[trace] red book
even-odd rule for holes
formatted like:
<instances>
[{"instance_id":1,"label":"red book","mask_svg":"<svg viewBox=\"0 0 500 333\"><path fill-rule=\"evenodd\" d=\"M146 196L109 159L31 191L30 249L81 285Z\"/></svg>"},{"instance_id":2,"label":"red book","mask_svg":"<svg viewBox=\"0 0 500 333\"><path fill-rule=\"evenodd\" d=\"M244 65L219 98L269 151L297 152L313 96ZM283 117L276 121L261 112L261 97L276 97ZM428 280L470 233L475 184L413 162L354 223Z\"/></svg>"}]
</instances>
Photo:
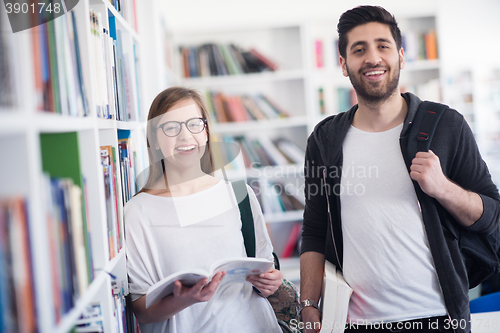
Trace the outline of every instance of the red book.
<instances>
[{"instance_id":1,"label":"red book","mask_svg":"<svg viewBox=\"0 0 500 333\"><path fill-rule=\"evenodd\" d=\"M302 227L300 223L296 223L292 228L289 235L288 239L283 249L282 256L280 257L285 258L286 258L290 257L293 253L298 241Z\"/></svg>"},{"instance_id":2,"label":"red book","mask_svg":"<svg viewBox=\"0 0 500 333\"><path fill-rule=\"evenodd\" d=\"M270 70L274 71L278 69L278 65L274 62L269 59L256 50L257 49L252 48L251 50L250 48L250 53L252 54L259 60L267 66Z\"/></svg>"}]
</instances>

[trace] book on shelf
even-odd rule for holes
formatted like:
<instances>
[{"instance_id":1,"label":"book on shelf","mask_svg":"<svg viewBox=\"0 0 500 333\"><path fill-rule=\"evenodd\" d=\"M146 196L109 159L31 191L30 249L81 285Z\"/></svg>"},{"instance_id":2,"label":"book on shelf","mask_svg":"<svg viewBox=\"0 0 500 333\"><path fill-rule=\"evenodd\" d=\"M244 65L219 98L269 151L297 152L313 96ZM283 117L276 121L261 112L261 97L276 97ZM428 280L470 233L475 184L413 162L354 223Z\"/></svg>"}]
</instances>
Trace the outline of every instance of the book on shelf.
<instances>
[{"instance_id":1,"label":"book on shelf","mask_svg":"<svg viewBox=\"0 0 500 333\"><path fill-rule=\"evenodd\" d=\"M34 27L31 39L32 50L35 56L33 57L35 98L38 110L74 116L85 116L89 113L86 92L83 80L81 56L79 41L79 34L74 13L72 11L70 15L65 15L41 25Z\"/></svg>"},{"instance_id":2,"label":"book on shelf","mask_svg":"<svg viewBox=\"0 0 500 333\"><path fill-rule=\"evenodd\" d=\"M403 48L405 52L405 61L410 62L426 60L433 60L438 59L437 34L435 29L430 29L426 31L408 31L404 33L402 37L403 43Z\"/></svg>"},{"instance_id":3,"label":"book on shelf","mask_svg":"<svg viewBox=\"0 0 500 333\"><path fill-rule=\"evenodd\" d=\"M25 199L20 197L5 197L0 199L0 273L0 317L0 332L35 332L37 327L36 307L32 254L29 223L27 211L27 203Z\"/></svg>"},{"instance_id":4,"label":"book on shelf","mask_svg":"<svg viewBox=\"0 0 500 333\"><path fill-rule=\"evenodd\" d=\"M104 331L103 318L102 313L101 304L93 304L84 308L79 318L75 321L74 325L72 332L77 333L103 333Z\"/></svg>"},{"instance_id":5,"label":"book on shelf","mask_svg":"<svg viewBox=\"0 0 500 333\"><path fill-rule=\"evenodd\" d=\"M96 103L95 107L97 116L101 118L125 121L136 120L140 111L140 88L138 84L139 71L137 67L138 58L135 49L135 45L133 42L130 49L124 49L124 43L121 30L117 26L116 19L113 15L108 17L109 29L104 28L102 20L101 14L90 9L90 22L92 43L91 44L91 55L93 59L94 66L92 66L94 81L92 84L95 89L96 95Z\"/></svg>"},{"instance_id":6,"label":"book on shelf","mask_svg":"<svg viewBox=\"0 0 500 333\"><path fill-rule=\"evenodd\" d=\"M320 306L322 313L322 323L320 333L343 333L346 325L348 311L350 298L353 290L346 282L341 272L337 270L335 266L328 261L325 261L325 273L323 282Z\"/></svg>"},{"instance_id":7,"label":"book on shelf","mask_svg":"<svg viewBox=\"0 0 500 333\"><path fill-rule=\"evenodd\" d=\"M3 32L8 29L5 21L4 23L4 16L0 15L0 36L0 107L11 107L15 105L16 97L15 88L14 73L12 72L13 68L12 64L15 58L16 54L13 50L12 35Z\"/></svg>"},{"instance_id":8,"label":"book on shelf","mask_svg":"<svg viewBox=\"0 0 500 333\"><path fill-rule=\"evenodd\" d=\"M323 115L326 114L325 104L324 99L324 91L322 87L321 87L319 88L318 89L318 97L320 113L321 114Z\"/></svg>"},{"instance_id":9,"label":"book on shelf","mask_svg":"<svg viewBox=\"0 0 500 333\"><path fill-rule=\"evenodd\" d=\"M299 242L301 234L302 226L303 225L299 222L295 222L289 234L286 242L283 249L282 253L280 257L283 258L289 258L299 253L298 249L300 248Z\"/></svg>"},{"instance_id":10,"label":"book on shelf","mask_svg":"<svg viewBox=\"0 0 500 333\"><path fill-rule=\"evenodd\" d=\"M264 136L256 136L249 135L245 136L238 136L234 137L234 141L240 145L241 150L246 168L284 165L297 164L303 164L305 152L303 151L291 141L285 138L281 137L271 140Z\"/></svg>"},{"instance_id":11,"label":"book on shelf","mask_svg":"<svg viewBox=\"0 0 500 333\"><path fill-rule=\"evenodd\" d=\"M289 161L289 163L303 165L305 158L305 151L297 146L295 143L290 140L283 138L278 138L273 141L277 148Z\"/></svg>"},{"instance_id":12,"label":"book on shelf","mask_svg":"<svg viewBox=\"0 0 500 333\"><path fill-rule=\"evenodd\" d=\"M247 121L286 118L290 115L275 102L265 95L260 93L251 95L230 95L220 92L208 91L206 94L210 116L218 123L233 122L243 122Z\"/></svg>"},{"instance_id":13,"label":"book on shelf","mask_svg":"<svg viewBox=\"0 0 500 333\"><path fill-rule=\"evenodd\" d=\"M119 283L115 280L111 282L112 286L112 290L113 298L114 303L112 308L113 310L114 317L116 321L115 326L119 332L134 332L127 329L129 329L127 320L127 316L126 301L124 287L124 280Z\"/></svg>"},{"instance_id":14,"label":"book on shelf","mask_svg":"<svg viewBox=\"0 0 500 333\"><path fill-rule=\"evenodd\" d=\"M320 39L316 39L315 42L315 51L316 67L319 68L323 68L324 66L323 46L323 41Z\"/></svg>"},{"instance_id":15,"label":"book on shelf","mask_svg":"<svg viewBox=\"0 0 500 333\"><path fill-rule=\"evenodd\" d=\"M73 307L77 299L83 294L90 284L89 275L89 259L90 250L85 246L89 243L85 239L89 230L83 227L89 223L84 223L82 190L68 178L51 178L45 173L43 184L45 194L45 207L47 215L47 228L49 232L49 248L52 277L52 285L54 293L54 311L58 320Z\"/></svg>"},{"instance_id":16,"label":"book on shelf","mask_svg":"<svg viewBox=\"0 0 500 333\"><path fill-rule=\"evenodd\" d=\"M222 259L217 261L211 265L208 271L201 269L189 269L174 273L162 279L150 287L146 294L146 309L163 298L173 293L174 287L174 282L178 280L185 286L193 286L201 280L206 278L210 281L217 273L225 271L226 275L223 279L221 283L247 283L246 278L251 275L255 275L267 272L273 267L273 262L266 259L258 258L245 258Z\"/></svg>"},{"instance_id":17,"label":"book on shelf","mask_svg":"<svg viewBox=\"0 0 500 333\"><path fill-rule=\"evenodd\" d=\"M93 268L89 241L90 233L86 203L84 190L85 178L81 170L78 139L78 133L74 132L66 133L45 133L40 135L40 140L42 163L44 174L43 183L43 196L47 227L49 231L49 248L54 296L54 311L57 320L73 307L77 299L88 287L92 273L88 272L89 267Z\"/></svg>"},{"instance_id":18,"label":"book on shelf","mask_svg":"<svg viewBox=\"0 0 500 333\"><path fill-rule=\"evenodd\" d=\"M110 259L114 258L121 248L122 240L121 242L122 237L118 213L118 200L116 160L115 151L112 146L101 146L101 164L103 172L105 192L106 209L108 237Z\"/></svg>"},{"instance_id":19,"label":"book on shelf","mask_svg":"<svg viewBox=\"0 0 500 333\"><path fill-rule=\"evenodd\" d=\"M407 84L400 87L401 92L411 92L415 94L424 100L433 100L438 101L442 100L441 91L441 84L439 79L431 79L429 81L417 84ZM462 107L460 109L462 113L467 113ZM472 96L472 94L468 95L468 96ZM469 102L472 103L472 101Z\"/></svg>"},{"instance_id":20,"label":"book on shelf","mask_svg":"<svg viewBox=\"0 0 500 333\"><path fill-rule=\"evenodd\" d=\"M245 168L244 155L241 154L240 146L235 142L234 137L227 135L223 135L215 133L211 135L211 140L212 142L211 146L212 154L214 165L223 165L224 170L244 170ZM237 157L241 155L242 159Z\"/></svg>"},{"instance_id":21,"label":"book on shelf","mask_svg":"<svg viewBox=\"0 0 500 333\"><path fill-rule=\"evenodd\" d=\"M271 71L275 71L279 69L279 67L277 63L273 61L269 58L263 55L261 52L254 48L251 48L249 52L262 63Z\"/></svg>"},{"instance_id":22,"label":"book on shelf","mask_svg":"<svg viewBox=\"0 0 500 333\"><path fill-rule=\"evenodd\" d=\"M233 44L222 44L209 43L196 46L180 46L179 51L181 58L184 78L212 76L235 75L260 72L265 71L274 71L278 69L279 65L261 52L254 48L245 50Z\"/></svg>"},{"instance_id":23,"label":"book on shelf","mask_svg":"<svg viewBox=\"0 0 500 333\"><path fill-rule=\"evenodd\" d=\"M130 138L130 131L124 131L119 131L118 140L119 161L121 173L122 191L123 205L136 193L135 170L135 154L132 146L132 142Z\"/></svg>"},{"instance_id":24,"label":"book on shelf","mask_svg":"<svg viewBox=\"0 0 500 333\"><path fill-rule=\"evenodd\" d=\"M353 105L357 104L357 97L354 89L345 87L340 87L336 89L337 97L337 113L346 111L350 109Z\"/></svg>"},{"instance_id":25,"label":"book on shelf","mask_svg":"<svg viewBox=\"0 0 500 333\"><path fill-rule=\"evenodd\" d=\"M298 190L293 183L289 182L283 183L285 182L266 180L262 185L263 194L262 198L263 204L263 210L265 214L272 214L281 213L289 211L299 211L304 209L304 200Z\"/></svg>"}]
</instances>

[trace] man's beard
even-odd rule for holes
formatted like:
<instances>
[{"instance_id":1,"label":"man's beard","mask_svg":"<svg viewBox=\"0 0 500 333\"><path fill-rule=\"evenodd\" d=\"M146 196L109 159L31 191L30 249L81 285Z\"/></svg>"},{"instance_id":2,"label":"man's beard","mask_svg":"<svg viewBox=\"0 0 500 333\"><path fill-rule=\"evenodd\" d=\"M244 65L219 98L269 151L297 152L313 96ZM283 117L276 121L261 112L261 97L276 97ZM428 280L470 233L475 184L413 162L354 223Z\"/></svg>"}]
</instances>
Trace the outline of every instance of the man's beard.
<instances>
[{"instance_id":1,"label":"man's beard","mask_svg":"<svg viewBox=\"0 0 500 333\"><path fill-rule=\"evenodd\" d=\"M358 99L364 100L368 102L381 102L385 100L389 97L394 93L398 87L400 74L400 64L398 61L396 71L391 71L391 75L387 83L379 82L377 86L373 86L368 82L364 82L350 71L346 63L346 67L349 78L353 87L356 92ZM365 68L364 71L369 68Z\"/></svg>"}]
</instances>

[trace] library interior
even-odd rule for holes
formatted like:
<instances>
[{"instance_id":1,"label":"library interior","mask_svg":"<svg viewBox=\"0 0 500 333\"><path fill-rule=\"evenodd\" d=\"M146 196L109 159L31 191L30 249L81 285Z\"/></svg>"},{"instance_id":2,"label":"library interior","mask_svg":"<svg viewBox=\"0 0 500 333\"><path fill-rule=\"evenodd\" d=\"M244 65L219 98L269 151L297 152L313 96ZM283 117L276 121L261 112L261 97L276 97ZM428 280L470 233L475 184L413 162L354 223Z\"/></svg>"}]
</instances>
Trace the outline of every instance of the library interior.
<instances>
[{"instance_id":1,"label":"library interior","mask_svg":"<svg viewBox=\"0 0 500 333\"><path fill-rule=\"evenodd\" d=\"M283 276L295 285L300 286L300 249L304 206L304 162L307 139L321 119L346 111L357 103L356 94L339 63L337 23L341 13L362 4L380 5L395 15L402 33L405 64L400 77L400 92L410 92L424 99L448 104L462 114L470 126L495 185L500 186L500 30L500 0L341 1L308 0L108 0L46 1L44 9L34 1L5 1L0 10L0 332L64 333L69 332L139 332L139 325L130 308L124 216L124 206L144 185L144 173L148 171L147 119L151 103L161 91L177 85L198 90L208 107L211 142L227 143L214 150L214 159L220 162L214 176L230 181L244 180L255 193ZM500 275L496 275L469 291L472 317L491 321L491 328L472 327L472 332L500 332ZM496 295L494 311L484 309L480 300ZM42 18L42 11L50 11L51 18L40 24L32 23Z\"/></svg>"}]
</instances>

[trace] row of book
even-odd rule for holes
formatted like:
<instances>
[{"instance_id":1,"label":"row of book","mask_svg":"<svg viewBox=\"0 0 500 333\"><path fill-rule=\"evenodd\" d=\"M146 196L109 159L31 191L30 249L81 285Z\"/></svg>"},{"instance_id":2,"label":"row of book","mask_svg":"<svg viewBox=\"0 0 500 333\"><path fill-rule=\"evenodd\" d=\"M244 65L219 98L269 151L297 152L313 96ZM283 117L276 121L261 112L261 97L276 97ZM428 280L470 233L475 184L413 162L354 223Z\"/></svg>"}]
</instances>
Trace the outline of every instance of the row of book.
<instances>
[{"instance_id":1,"label":"row of book","mask_svg":"<svg viewBox=\"0 0 500 333\"><path fill-rule=\"evenodd\" d=\"M119 283L113 279L112 284L113 305L112 307L113 311L113 315L115 320L114 324L117 329L116 332L119 333L127 333L127 329L128 325L127 320L127 310L125 294L124 289L124 280Z\"/></svg>"},{"instance_id":2,"label":"row of book","mask_svg":"<svg viewBox=\"0 0 500 333\"><path fill-rule=\"evenodd\" d=\"M135 172L133 152L129 138L123 138L118 140L118 153L113 146L100 146L101 164L103 173L106 208L106 217L108 236L109 253L110 259L114 258L124 246L124 230L121 221L123 217L119 206L119 202L125 204L136 192Z\"/></svg>"},{"instance_id":3,"label":"row of book","mask_svg":"<svg viewBox=\"0 0 500 333\"><path fill-rule=\"evenodd\" d=\"M87 194L85 190L74 184L72 179L66 178L52 178L46 173L43 178L44 190L44 196L47 218L47 227L49 238L50 271L52 272L52 287L54 294L54 311L57 321L75 305L76 301L85 291L94 277L93 264L91 248L91 226L88 219L87 204Z\"/></svg>"},{"instance_id":4,"label":"row of book","mask_svg":"<svg viewBox=\"0 0 500 333\"><path fill-rule=\"evenodd\" d=\"M101 164L103 171L104 184L106 208L106 219L108 235L109 256L110 260L116 256L123 245L123 230L119 215L118 199L119 191L117 162L116 149L112 146L101 146Z\"/></svg>"},{"instance_id":5,"label":"row of book","mask_svg":"<svg viewBox=\"0 0 500 333\"><path fill-rule=\"evenodd\" d=\"M32 333L36 332L37 324L33 275L32 255L26 199L18 197L0 198L0 332L13 332Z\"/></svg>"},{"instance_id":6,"label":"row of book","mask_svg":"<svg viewBox=\"0 0 500 333\"><path fill-rule=\"evenodd\" d=\"M437 35L435 29L431 29L425 32L421 32L413 31L407 32L402 36L403 40L403 47L405 54L405 61L410 62L428 60L434 60L438 59Z\"/></svg>"},{"instance_id":7,"label":"row of book","mask_svg":"<svg viewBox=\"0 0 500 333\"><path fill-rule=\"evenodd\" d=\"M36 104L38 110L74 116L85 116L89 114L88 99L83 80L81 54L79 43L79 36L75 14L71 12L47 23L32 28L32 42Z\"/></svg>"},{"instance_id":8,"label":"row of book","mask_svg":"<svg viewBox=\"0 0 500 333\"><path fill-rule=\"evenodd\" d=\"M248 50L244 50L235 44L221 44L209 43L198 46L180 46L179 49L182 61L183 74L185 78L243 74L250 73L256 73L266 71L274 71L278 69L278 64L254 48Z\"/></svg>"},{"instance_id":9,"label":"row of book","mask_svg":"<svg viewBox=\"0 0 500 333\"><path fill-rule=\"evenodd\" d=\"M226 137L222 141L236 142L240 147L244 162L245 168L254 168L270 166L277 166L295 164L303 165L304 161L305 152L294 143L286 138L279 138L272 140L267 136L262 135L258 136L248 136ZM230 155L226 160L234 160Z\"/></svg>"},{"instance_id":10,"label":"row of book","mask_svg":"<svg viewBox=\"0 0 500 333\"><path fill-rule=\"evenodd\" d=\"M353 105L357 104L357 97L354 89L345 87L339 87L334 89L334 93L336 98L336 105L333 110L334 113L344 112L350 109ZM327 107L325 103L325 92L322 86L318 90L318 101L320 113L322 115L327 115Z\"/></svg>"},{"instance_id":11,"label":"row of book","mask_svg":"<svg viewBox=\"0 0 500 333\"><path fill-rule=\"evenodd\" d=\"M405 53L405 61L410 62L439 59L438 58L437 35L435 29L430 29L424 32L411 31L405 32L402 36L402 46ZM316 39L314 42L314 59L316 68L324 68L328 62L325 58L325 48L323 39ZM338 39L335 37L328 47L330 47L330 50L333 57L332 61L335 66L340 66L340 61L338 49Z\"/></svg>"},{"instance_id":12,"label":"row of book","mask_svg":"<svg viewBox=\"0 0 500 333\"><path fill-rule=\"evenodd\" d=\"M102 309L101 304L93 304L86 307L83 311L78 320L75 321L75 325L69 333L104 333L104 327L103 322Z\"/></svg>"},{"instance_id":13,"label":"row of book","mask_svg":"<svg viewBox=\"0 0 500 333\"><path fill-rule=\"evenodd\" d=\"M272 215L295 211L303 211L304 207L304 196L294 184L290 182L280 181L282 182L253 180L249 183L254 191L266 217ZM293 224L285 223L273 224L268 227L275 251L280 258L288 258L294 256L298 256L299 252L302 227L302 223L298 221L289 221Z\"/></svg>"},{"instance_id":14,"label":"row of book","mask_svg":"<svg viewBox=\"0 0 500 333\"><path fill-rule=\"evenodd\" d=\"M401 92L411 92L419 97L423 100L442 101L442 93L441 84L439 79L433 79L426 82L410 85L411 84L404 85L400 87ZM464 94L464 96L473 96L468 94Z\"/></svg>"},{"instance_id":15,"label":"row of book","mask_svg":"<svg viewBox=\"0 0 500 333\"><path fill-rule=\"evenodd\" d=\"M353 105L357 104L357 96L354 89L352 88L342 87L340 87L336 89L337 95L337 108L338 112L344 112L349 110Z\"/></svg>"},{"instance_id":16,"label":"row of book","mask_svg":"<svg viewBox=\"0 0 500 333\"><path fill-rule=\"evenodd\" d=\"M207 92L206 95L207 96L209 112L212 119L219 123L232 122L240 122L257 120L261 120L281 118L285 118L289 116L289 114L267 96L263 94L247 95L231 95L220 92Z\"/></svg>"},{"instance_id":17,"label":"row of book","mask_svg":"<svg viewBox=\"0 0 500 333\"><path fill-rule=\"evenodd\" d=\"M130 138L130 131L119 131L118 147L120 162L120 170L122 189L122 201L124 205L137 192L136 181L136 176L135 167L137 164L137 158L134 150L132 146L132 142Z\"/></svg>"},{"instance_id":18,"label":"row of book","mask_svg":"<svg viewBox=\"0 0 500 333\"><path fill-rule=\"evenodd\" d=\"M109 16L109 32L104 26L102 20L101 13L90 10L91 44L91 53L94 58L95 64L93 68L95 78L97 79L95 83L96 101L96 112L98 117L126 121L140 119L140 100L138 91L138 60L134 43L132 49L125 53L123 37L120 29L117 29L115 16Z\"/></svg>"},{"instance_id":19,"label":"row of book","mask_svg":"<svg viewBox=\"0 0 500 333\"><path fill-rule=\"evenodd\" d=\"M300 193L298 188L293 183L289 182L264 181L260 188L261 194L262 206L265 214L272 214L291 211L303 210L305 206L304 203L304 197L302 193Z\"/></svg>"}]
</instances>

